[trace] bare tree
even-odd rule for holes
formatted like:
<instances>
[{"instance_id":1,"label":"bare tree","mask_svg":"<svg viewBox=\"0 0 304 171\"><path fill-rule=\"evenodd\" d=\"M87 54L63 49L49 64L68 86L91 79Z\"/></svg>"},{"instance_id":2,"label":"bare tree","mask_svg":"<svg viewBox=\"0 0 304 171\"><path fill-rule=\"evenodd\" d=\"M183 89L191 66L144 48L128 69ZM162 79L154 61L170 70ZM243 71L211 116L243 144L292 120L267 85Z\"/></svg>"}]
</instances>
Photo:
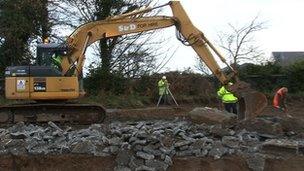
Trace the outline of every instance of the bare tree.
<instances>
[{"instance_id":1,"label":"bare tree","mask_svg":"<svg viewBox=\"0 0 304 171\"><path fill-rule=\"evenodd\" d=\"M204 75L208 75L212 74L212 73L205 63L201 60L201 58L197 56L196 59L196 63L195 68Z\"/></svg>"},{"instance_id":2,"label":"bare tree","mask_svg":"<svg viewBox=\"0 0 304 171\"><path fill-rule=\"evenodd\" d=\"M100 59L94 61L96 63L90 66L90 71L92 71L92 67L98 68L98 71L102 73L101 76L104 81L102 86L106 87L107 82L111 80L111 74L118 73L126 77L137 77L144 74L150 73L157 68L156 59L160 50L161 44L160 40L153 39L159 31L150 31L148 32L134 34L126 36L120 36L111 38L103 39L94 44L93 43L94 52L94 56ZM81 24L93 21L103 20L110 16L122 14L133 10L139 7L144 6L151 5L152 0L86 0L88 1L80 0L63 0L58 3L57 12L61 14L54 17L57 17L56 22L64 27L74 29ZM154 15L158 12L156 11L145 15Z\"/></svg>"},{"instance_id":3,"label":"bare tree","mask_svg":"<svg viewBox=\"0 0 304 171\"><path fill-rule=\"evenodd\" d=\"M241 62L251 62L249 63L260 61L263 56L263 52L258 45L255 44L255 38L254 40L255 33L256 33L264 29L265 29L265 22L260 22L258 16L251 21L251 22L240 27L234 25L230 23L228 25L230 29L230 30L223 32L222 31L219 35L219 46L224 49L227 53L229 58L234 66L237 64Z\"/></svg>"}]
</instances>

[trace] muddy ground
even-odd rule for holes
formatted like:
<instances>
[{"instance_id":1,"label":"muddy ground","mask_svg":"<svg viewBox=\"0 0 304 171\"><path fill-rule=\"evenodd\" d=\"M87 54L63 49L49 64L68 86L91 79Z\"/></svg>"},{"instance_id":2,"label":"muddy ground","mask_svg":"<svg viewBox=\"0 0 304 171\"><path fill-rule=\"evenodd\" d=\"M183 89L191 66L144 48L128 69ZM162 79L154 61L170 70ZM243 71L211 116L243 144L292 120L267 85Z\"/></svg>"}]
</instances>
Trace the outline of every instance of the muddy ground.
<instances>
[{"instance_id":1,"label":"muddy ground","mask_svg":"<svg viewBox=\"0 0 304 171\"><path fill-rule=\"evenodd\" d=\"M206 106L211 108L215 108L223 110L223 107L219 104L213 103L205 105L200 105L192 106L194 105L166 106L162 106L158 108L151 106L146 108L136 109L108 109L107 111L108 115L105 122L109 122L117 120L123 121L134 120L167 119L173 119L177 117L186 117L188 113L196 107ZM271 101L269 104L264 110L261 115L266 116L276 116L283 117L287 115L287 114L292 116L298 118L304 119L304 102L303 98L298 100L292 100L287 103L288 111L285 113L279 110L275 109L271 106Z\"/></svg>"},{"instance_id":2,"label":"muddy ground","mask_svg":"<svg viewBox=\"0 0 304 171\"><path fill-rule=\"evenodd\" d=\"M304 119L304 101L303 99L299 99L297 100L290 100L287 104L287 110L286 114L288 114L296 118L300 118ZM268 105L265 109L262 114L264 115L273 116L284 116L285 113L279 110L275 110L271 105Z\"/></svg>"},{"instance_id":3,"label":"muddy ground","mask_svg":"<svg viewBox=\"0 0 304 171\"><path fill-rule=\"evenodd\" d=\"M6 171L14 170L31 171L38 171L42 170L47 171L61 170L68 171L84 170L101 171L110 171L114 170L115 166L115 157L94 157L87 155L63 155L59 156L53 155L47 156L0 156L0 166L1 170ZM197 158L193 157L181 158L175 158L173 161L173 165L167 170L174 171L172 170L183 171L213 171L211 170L220 171L248 171L253 170L248 168L246 161L246 159L236 156L230 156L218 160L214 160L211 158ZM266 161L264 171L302 171L304 167L304 157L292 157L287 159L269 159Z\"/></svg>"}]
</instances>

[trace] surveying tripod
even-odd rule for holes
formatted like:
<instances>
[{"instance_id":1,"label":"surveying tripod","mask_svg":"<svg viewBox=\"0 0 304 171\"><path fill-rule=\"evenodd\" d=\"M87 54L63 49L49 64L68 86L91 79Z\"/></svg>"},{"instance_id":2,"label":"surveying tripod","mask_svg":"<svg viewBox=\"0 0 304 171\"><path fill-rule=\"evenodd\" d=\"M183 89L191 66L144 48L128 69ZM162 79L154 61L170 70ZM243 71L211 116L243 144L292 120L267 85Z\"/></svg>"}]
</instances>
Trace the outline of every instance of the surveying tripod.
<instances>
[{"instance_id":1,"label":"surveying tripod","mask_svg":"<svg viewBox=\"0 0 304 171\"><path fill-rule=\"evenodd\" d=\"M167 91L171 97L176 105L177 106L179 106L173 95L170 90L168 86L167 86L164 92L159 98L157 103L157 107L158 107L160 103L162 98L165 96L167 96Z\"/></svg>"}]
</instances>

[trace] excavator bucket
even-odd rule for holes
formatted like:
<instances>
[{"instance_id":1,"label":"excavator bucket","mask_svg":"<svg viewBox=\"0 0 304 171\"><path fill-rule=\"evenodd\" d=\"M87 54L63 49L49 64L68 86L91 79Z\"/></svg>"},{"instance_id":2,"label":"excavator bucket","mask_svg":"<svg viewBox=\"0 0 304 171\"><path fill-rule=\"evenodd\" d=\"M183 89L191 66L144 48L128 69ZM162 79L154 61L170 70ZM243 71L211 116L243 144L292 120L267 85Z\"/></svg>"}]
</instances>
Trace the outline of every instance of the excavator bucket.
<instances>
[{"instance_id":1,"label":"excavator bucket","mask_svg":"<svg viewBox=\"0 0 304 171\"><path fill-rule=\"evenodd\" d=\"M238 119L242 119L241 120L245 119L245 120L254 118L260 115L265 107L267 106L267 99L265 95L264 94L257 91L249 91L251 92L246 92L242 93L242 96L239 101L239 108Z\"/></svg>"},{"instance_id":2,"label":"excavator bucket","mask_svg":"<svg viewBox=\"0 0 304 171\"><path fill-rule=\"evenodd\" d=\"M254 118L260 115L264 109L267 105L267 100L266 96L262 93L251 89L249 84L245 82L240 81L236 83L229 89L233 92L238 96L239 100L239 106L238 119L242 120L246 120Z\"/></svg>"}]
</instances>

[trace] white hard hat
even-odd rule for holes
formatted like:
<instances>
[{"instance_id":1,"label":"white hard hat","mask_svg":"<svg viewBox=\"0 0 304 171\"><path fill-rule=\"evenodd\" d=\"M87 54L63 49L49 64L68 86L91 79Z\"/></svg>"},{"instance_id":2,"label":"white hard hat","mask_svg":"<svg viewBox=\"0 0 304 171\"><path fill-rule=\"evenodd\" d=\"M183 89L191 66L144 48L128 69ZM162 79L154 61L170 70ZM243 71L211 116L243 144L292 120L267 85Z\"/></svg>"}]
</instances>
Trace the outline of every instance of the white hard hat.
<instances>
[{"instance_id":1,"label":"white hard hat","mask_svg":"<svg viewBox=\"0 0 304 171\"><path fill-rule=\"evenodd\" d=\"M162 79L166 79L166 76L162 76Z\"/></svg>"}]
</instances>

